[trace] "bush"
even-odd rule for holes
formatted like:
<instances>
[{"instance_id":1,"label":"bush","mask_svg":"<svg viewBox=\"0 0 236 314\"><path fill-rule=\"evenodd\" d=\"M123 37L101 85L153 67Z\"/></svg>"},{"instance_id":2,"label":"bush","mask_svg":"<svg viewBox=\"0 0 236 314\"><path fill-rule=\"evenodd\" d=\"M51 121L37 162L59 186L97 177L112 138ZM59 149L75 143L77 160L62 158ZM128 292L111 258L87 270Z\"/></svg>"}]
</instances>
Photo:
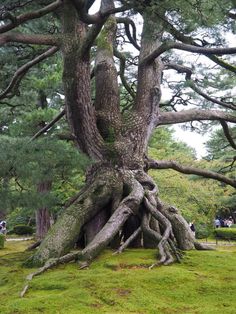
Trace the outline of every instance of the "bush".
<instances>
[{"instance_id":1,"label":"bush","mask_svg":"<svg viewBox=\"0 0 236 314\"><path fill-rule=\"evenodd\" d=\"M214 233L217 238L219 238L227 240L236 240L236 228L218 228L214 230Z\"/></svg>"},{"instance_id":2,"label":"bush","mask_svg":"<svg viewBox=\"0 0 236 314\"><path fill-rule=\"evenodd\" d=\"M6 235L0 234L0 249L4 248L5 236Z\"/></svg>"},{"instance_id":3,"label":"bush","mask_svg":"<svg viewBox=\"0 0 236 314\"><path fill-rule=\"evenodd\" d=\"M34 233L34 229L30 226L24 225L17 225L12 229L12 233L19 235L32 235Z\"/></svg>"},{"instance_id":4,"label":"bush","mask_svg":"<svg viewBox=\"0 0 236 314\"><path fill-rule=\"evenodd\" d=\"M196 235L195 233L196 239L201 239L208 238L212 233L212 228L208 227L210 226L206 224L196 224Z\"/></svg>"},{"instance_id":5,"label":"bush","mask_svg":"<svg viewBox=\"0 0 236 314\"><path fill-rule=\"evenodd\" d=\"M232 228L236 228L236 224L233 224L229 227Z\"/></svg>"}]
</instances>

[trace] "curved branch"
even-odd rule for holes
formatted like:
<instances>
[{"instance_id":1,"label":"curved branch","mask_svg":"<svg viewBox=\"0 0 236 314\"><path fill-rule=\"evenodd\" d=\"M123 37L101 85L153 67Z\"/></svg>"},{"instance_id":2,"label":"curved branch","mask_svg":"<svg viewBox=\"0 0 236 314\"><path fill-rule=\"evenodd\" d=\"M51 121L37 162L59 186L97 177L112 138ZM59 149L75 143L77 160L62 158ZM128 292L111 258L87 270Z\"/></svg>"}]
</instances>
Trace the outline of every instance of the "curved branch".
<instances>
[{"instance_id":1,"label":"curved branch","mask_svg":"<svg viewBox=\"0 0 236 314\"><path fill-rule=\"evenodd\" d=\"M176 49L190 52L195 53L203 54L208 56L209 55L220 55L235 54L236 52L236 47L216 48L211 48L195 46L190 44L186 44L177 42L170 42L172 41L164 43L155 50L141 61L141 64L147 64L151 63L158 57L165 52L172 49Z\"/></svg>"},{"instance_id":2,"label":"curved branch","mask_svg":"<svg viewBox=\"0 0 236 314\"><path fill-rule=\"evenodd\" d=\"M39 18L53 11L54 11L62 5L63 1L61 0L56 0L56 1L48 5L43 8L36 11L30 12L25 13L20 15L16 17L15 16L13 21L12 19L11 22L5 25L0 26L0 33L3 33L15 28L20 25L30 20Z\"/></svg>"},{"instance_id":3,"label":"curved branch","mask_svg":"<svg viewBox=\"0 0 236 314\"><path fill-rule=\"evenodd\" d=\"M43 45L58 46L60 45L60 35L48 35L36 34L30 35L32 34L27 34L11 32L6 32L8 33L0 34L0 46L1 46L7 43L12 42L22 43L29 44Z\"/></svg>"},{"instance_id":4,"label":"curved branch","mask_svg":"<svg viewBox=\"0 0 236 314\"><path fill-rule=\"evenodd\" d=\"M222 175L208 170L195 168L190 166L185 166L181 165L176 162L171 160L167 161L157 160L149 160L148 164L148 168L151 169L172 169L185 174L192 174L204 177L204 178L208 178L216 180L227 184L231 186L236 188L236 180L231 179L226 177Z\"/></svg>"},{"instance_id":5,"label":"curved branch","mask_svg":"<svg viewBox=\"0 0 236 314\"><path fill-rule=\"evenodd\" d=\"M140 51L140 47L137 42L136 39L136 26L133 20L129 18L125 17L116 17L117 23L123 23L125 27L126 34L130 42L136 49ZM129 26L131 26L133 30L133 37L130 32Z\"/></svg>"},{"instance_id":6,"label":"curved branch","mask_svg":"<svg viewBox=\"0 0 236 314\"><path fill-rule=\"evenodd\" d=\"M198 46L195 41L191 36L187 36L173 26L167 19L162 16L158 14L158 16L162 21L165 25L169 31L174 37L176 39L186 44L189 44L195 46L195 45ZM235 66L228 63L214 55L206 55L206 57L207 57L215 63L226 69L231 71L232 72L236 73L236 68ZM206 42L204 39L204 43L206 44Z\"/></svg>"},{"instance_id":7,"label":"curved branch","mask_svg":"<svg viewBox=\"0 0 236 314\"><path fill-rule=\"evenodd\" d=\"M188 110L185 110L177 112L161 112L159 116L156 125L160 125L175 124L193 121L204 120L217 121L224 120L229 122L236 123L236 116L226 112L218 110L205 110L192 109Z\"/></svg>"},{"instance_id":8,"label":"curved branch","mask_svg":"<svg viewBox=\"0 0 236 314\"><path fill-rule=\"evenodd\" d=\"M134 99L136 95L135 94L135 93L131 87L128 83L126 79L124 74L125 70L126 59L124 55L125 54L123 54L115 48L114 49L114 53L115 57L117 57L120 61L120 72L119 72L122 83L127 91L131 96Z\"/></svg>"},{"instance_id":9,"label":"curved branch","mask_svg":"<svg viewBox=\"0 0 236 314\"><path fill-rule=\"evenodd\" d=\"M59 49L58 47L52 47L32 60L25 64L17 70L13 76L11 81L8 85L6 89L0 94L0 99L7 98L10 91L13 90L16 85L19 84L22 79L28 71L31 68L43 60L51 56L56 53Z\"/></svg>"}]
</instances>

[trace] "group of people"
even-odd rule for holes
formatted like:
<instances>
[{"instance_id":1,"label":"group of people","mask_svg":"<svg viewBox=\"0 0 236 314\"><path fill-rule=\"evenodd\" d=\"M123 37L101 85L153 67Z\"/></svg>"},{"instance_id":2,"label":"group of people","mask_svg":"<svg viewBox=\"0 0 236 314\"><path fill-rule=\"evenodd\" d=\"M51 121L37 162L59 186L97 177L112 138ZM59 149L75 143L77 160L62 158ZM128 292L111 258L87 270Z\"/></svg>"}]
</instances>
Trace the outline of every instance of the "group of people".
<instances>
[{"instance_id":1,"label":"group of people","mask_svg":"<svg viewBox=\"0 0 236 314\"><path fill-rule=\"evenodd\" d=\"M230 215L230 217L225 219L218 217L216 217L215 222L215 228L230 227L231 227L232 224L234 224L233 218Z\"/></svg>"},{"instance_id":2,"label":"group of people","mask_svg":"<svg viewBox=\"0 0 236 314\"><path fill-rule=\"evenodd\" d=\"M4 221L0 221L0 234L6 234L7 233L6 222L7 221L2 220Z\"/></svg>"}]
</instances>

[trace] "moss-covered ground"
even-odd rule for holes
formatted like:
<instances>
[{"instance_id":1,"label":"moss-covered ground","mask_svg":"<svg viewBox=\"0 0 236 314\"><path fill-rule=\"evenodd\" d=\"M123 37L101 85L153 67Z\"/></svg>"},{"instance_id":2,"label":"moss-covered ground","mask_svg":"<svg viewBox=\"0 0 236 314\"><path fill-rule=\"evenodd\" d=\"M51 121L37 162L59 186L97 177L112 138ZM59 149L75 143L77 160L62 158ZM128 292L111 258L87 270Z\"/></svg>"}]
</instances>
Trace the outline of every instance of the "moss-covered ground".
<instances>
[{"instance_id":1,"label":"moss-covered ground","mask_svg":"<svg viewBox=\"0 0 236 314\"><path fill-rule=\"evenodd\" d=\"M155 251L138 249L128 250L120 255L112 256L111 251L107 251L94 261L90 268L85 270L79 270L77 264L73 263L66 265L62 265L39 276L34 278L24 298L20 298L19 294L25 283L25 276L30 273L33 269L22 268L21 263L30 254L23 251L29 245L29 241L15 242L6 242L5 248L0 251L0 313L9 314L47 313L92 314L100 313L119 314L133 313L140 314L158 314L193 313L197 314L236 313L236 246L218 247L217 251L191 251L186 254L182 264L176 264L166 267L158 267L150 270L146 267L150 265L155 261Z\"/></svg>"}]
</instances>

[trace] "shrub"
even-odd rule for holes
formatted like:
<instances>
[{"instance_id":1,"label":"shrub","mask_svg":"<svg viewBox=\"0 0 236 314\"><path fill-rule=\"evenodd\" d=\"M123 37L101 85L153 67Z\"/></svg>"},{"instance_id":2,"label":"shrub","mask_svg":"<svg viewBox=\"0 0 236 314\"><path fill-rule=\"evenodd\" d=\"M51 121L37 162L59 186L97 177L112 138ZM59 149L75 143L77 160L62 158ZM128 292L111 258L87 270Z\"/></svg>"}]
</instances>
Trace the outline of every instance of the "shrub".
<instances>
[{"instance_id":1,"label":"shrub","mask_svg":"<svg viewBox=\"0 0 236 314\"><path fill-rule=\"evenodd\" d=\"M0 249L4 248L5 236L2 234L0 234Z\"/></svg>"},{"instance_id":2,"label":"shrub","mask_svg":"<svg viewBox=\"0 0 236 314\"><path fill-rule=\"evenodd\" d=\"M232 224L230 228L236 228L236 224Z\"/></svg>"},{"instance_id":3,"label":"shrub","mask_svg":"<svg viewBox=\"0 0 236 314\"><path fill-rule=\"evenodd\" d=\"M227 240L236 240L236 228L218 228L214 230L214 233L217 238L219 238Z\"/></svg>"},{"instance_id":4,"label":"shrub","mask_svg":"<svg viewBox=\"0 0 236 314\"><path fill-rule=\"evenodd\" d=\"M196 239L201 239L208 238L212 233L212 228L208 227L210 226L206 224L196 224Z\"/></svg>"},{"instance_id":5,"label":"shrub","mask_svg":"<svg viewBox=\"0 0 236 314\"><path fill-rule=\"evenodd\" d=\"M32 235L34 231L32 227L31 226L23 225L16 225L12 230L12 232L18 235Z\"/></svg>"}]
</instances>

